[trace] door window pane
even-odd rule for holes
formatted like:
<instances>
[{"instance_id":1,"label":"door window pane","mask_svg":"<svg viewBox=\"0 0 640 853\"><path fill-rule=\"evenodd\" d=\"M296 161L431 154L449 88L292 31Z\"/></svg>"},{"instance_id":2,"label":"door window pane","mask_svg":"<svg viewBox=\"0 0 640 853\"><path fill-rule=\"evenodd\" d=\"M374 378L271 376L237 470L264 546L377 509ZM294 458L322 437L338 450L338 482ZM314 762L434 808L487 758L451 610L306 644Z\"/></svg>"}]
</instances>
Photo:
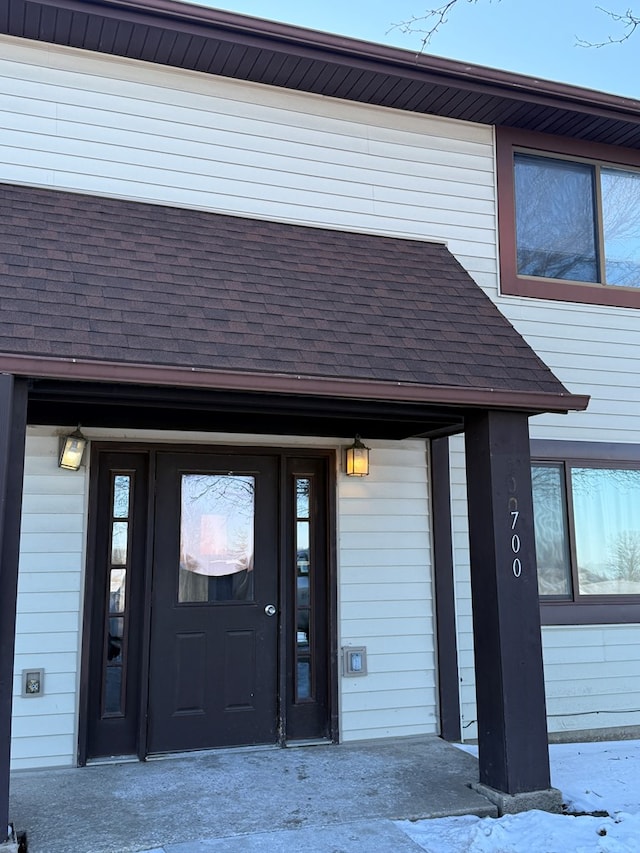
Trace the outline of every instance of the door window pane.
<instances>
[{"instance_id":1,"label":"door window pane","mask_svg":"<svg viewBox=\"0 0 640 853\"><path fill-rule=\"evenodd\" d=\"M570 598L572 593L569 543L568 537L566 504L563 472L563 465L532 465L532 487L539 595Z\"/></svg>"},{"instance_id":2,"label":"door window pane","mask_svg":"<svg viewBox=\"0 0 640 853\"><path fill-rule=\"evenodd\" d=\"M568 280L597 282L599 277L595 220L594 169L591 165L521 154L515 154L515 183L517 268L518 274Z\"/></svg>"},{"instance_id":3,"label":"door window pane","mask_svg":"<svg viewBox=\"0 0 640 853\"><path fill-rule=\"evenodd\" d=\"M310 482L308 478L297 478L296 483L297 514L297 518L309 518L309 490Z\"/></svg>"},{"instance_id":4,"label":"door window pane","mask_svg":"<svg viewBox=\"0 0 640 853\"><path fill-rule=\"evenodd\" d=\"M313 601L314 567L311 555L312 533L310 511L310 504L313 480L309 477L294 477L296 505L295 540L296 580L295 600L296 610L296 642L295 646L296 668L295 698L297 702L310 700L314 697L312 684L314 676L312 665L313 637Z\"/></svg>"},{"instance_id":5,"label":"door window pane","mask_svg":"<svg viewBox=\"0 0 640 853\"><path fill-rule=\"evenodd\" d=\"M611 285L640 287L640 173L613 169L601 169L601 181L606 270L606 282Z\"/></svg>"},{"instance_id":6,"label":"door window pane","mask_svg":"<svg viewBox=\"0 0 640 853\"><path fill-rule=\"evenodd\" d=\"M126 566L127 562L128 528L128 522L124 521L114 521L112 527L112 550L111 563L115 566Z\"/></svg>"},{"instance_id":7,"label":"door window pane","mask_svg":"<svg viewBox=\"0 0 640 853\"><path fill-rule=\"evenodd\" d=\"M105 651L103 663L103 716L123 716L125 712L123 682L127 658L127 614L126 610L127 588L130 558L130 547L129 542L133 487L133 475L111 471L111 515L110 566L108 572L108 598L106 604L107 617L105 621Z\"/></svg>"},{"instance_id":8,"label":"door window pane","mask_svg":"<svg viewBox=\"0 0 640 853\"><path fill-rule=\"evenodd\" d=\"M109 609L109 613L123 613L125 610L126 594L126 569L122 568L113 568L110 572Z\"/></svg>"},{"instance_id":9,"label":"door window pane","mask_svg":"<svg viewBox=\"0 0 640 853\"><path fill-rule=\"evenodd\" d=\"M130 484L131 477L127 475L115 475L114 481L113 518L128 518L129 514Z\"/></svg>"},{"instance_id":10,"label":"door window pane","mask_svg":"<svg viewBox=\"0 0 640 853\"><path fill-rule=\"evenodd\" d=\"M571 473L579 592L583 595L640 595L640 470L573 467Z\"/></svg>"},{"instance_id":11,"label":"door window pane","mask_svg":"<svg viewBox=\"0 0 640 853\"><path fill-rule=\"evenodd\" d=\"M184 474L181 483L181 517L178 602L209 602L253 599L255 492L255 477L246 475Z\"/></svg>"},{"instance_id":12,"label":"door window pane","mask_svg":"<svg viewBox=\"0 0 640 853\"><path fill-rule=\"evenodd\" d=\"M117 663L122 663L122 647L124 635L124 617L111 617L109 620L107 659L110 662Z\"/></svg>"}]
</instances>

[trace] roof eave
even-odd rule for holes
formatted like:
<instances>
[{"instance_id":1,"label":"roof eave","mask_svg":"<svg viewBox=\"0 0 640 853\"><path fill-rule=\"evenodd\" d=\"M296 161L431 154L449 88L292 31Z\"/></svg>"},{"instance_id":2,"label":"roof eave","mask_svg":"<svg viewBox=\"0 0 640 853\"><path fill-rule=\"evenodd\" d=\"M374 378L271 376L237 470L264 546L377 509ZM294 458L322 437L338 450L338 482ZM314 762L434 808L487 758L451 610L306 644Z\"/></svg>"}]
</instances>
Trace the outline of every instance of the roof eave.
<instances>
[{"instance_id":1,"label":"roof eave","mask_svg":"<svg viewBox=\"0 0 640 853\"><path fill-rule=\"evenodd\" d=\"M95 361L72 358L53 358L41 356L25 356L8 353L0 355L0 371L29 378L121 383L263 393L356 399L441 406L462 409L474 408L524 411L531 414L562 413L586 410L590 398L586 395L575 395L567 391L557 392L511 390L454 386L435 386L413 383L260 372L223 371L198 367L161 366L142 363Z\"/></svg>"},{"instance_id":2,"label":"roof eave","mask_svg":"<svg viewBox=\"0 0 640 853\"><path fill-rule=\"evenodd\" d=\"M295 48L296 52L313 53L319 58L324 54L334 59L339 56L351 61L369 61L376 66L396 69L406 75L432 76L444 84L460 86L469 91L481 91L523 99L535 103L559 106L595 115L611 115L613 111L618 117L640 120L640 101L586 88L436 56L426 53L315 30L176 0L27 0L32 5L86 12L93 6L102 17L112 18L135 17L156 17L160 20L179 22L208 30L227 31L231 39L240 38L275 46Z\"/></svg>"}]
</instances>

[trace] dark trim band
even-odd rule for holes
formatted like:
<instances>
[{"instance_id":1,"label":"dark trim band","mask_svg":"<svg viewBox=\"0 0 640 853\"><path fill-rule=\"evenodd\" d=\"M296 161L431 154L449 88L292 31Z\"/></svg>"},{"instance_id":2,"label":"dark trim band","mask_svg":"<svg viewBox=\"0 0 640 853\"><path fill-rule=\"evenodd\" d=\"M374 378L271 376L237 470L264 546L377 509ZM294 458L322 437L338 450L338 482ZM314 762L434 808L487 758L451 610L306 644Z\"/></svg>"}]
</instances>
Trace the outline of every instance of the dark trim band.
<instances>
[{"instance_id":1,"label":"dark trim band","mask_svg":"<svg viewBox=\"0 0 640 853\"><path fill-rule=\"evenodd\" d=\"M424 403L465 408L504 409L536 413L548 412L565 413L572 410L585 410L589 401L589 396L559 393L516 391L488 388L419 385L408 383L264 373L247 373L200 368L84 360L72 358L54 358L0 353L0 371L33 378L65 379L162 385L289 394L303 394L332 397Z\"/></svg>"}]
</instances>

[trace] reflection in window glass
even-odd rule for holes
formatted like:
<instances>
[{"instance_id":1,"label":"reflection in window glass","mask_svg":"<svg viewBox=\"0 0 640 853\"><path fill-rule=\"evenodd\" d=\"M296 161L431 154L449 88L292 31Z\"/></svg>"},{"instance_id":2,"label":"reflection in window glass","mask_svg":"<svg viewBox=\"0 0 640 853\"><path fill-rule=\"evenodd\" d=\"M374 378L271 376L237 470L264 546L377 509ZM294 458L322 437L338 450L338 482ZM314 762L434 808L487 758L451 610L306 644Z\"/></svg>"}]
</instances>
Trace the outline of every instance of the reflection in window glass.
<instances>
[{"instance_id":1,"label":"reflection in window glass","mask_svg":"<svg viewBox=\"0 0 640 853\"><path fill-rule=\"evenodd\" d=\"M299 661L297 665L297 699L300 700L311 699L311 667L309 661Z\"/></svg>"},{"instance_id":2,"label":"reflection in window glass","mask_svg":"<svg viewBox=\"0 0 640 853\"><path fill-rule=\"evenodd\" d=\"M237 600L249 600L253 598L253 567L255 500L255 477L241 475L184 474L181 480L181 520L179 582L178 601L183 602L207 602Z\"/></svg>"},{"instance_id":3,"label":"reflection in window glass","mask_svg":"<svg viewBox=\"0 0 640 853\"><path fill-rule=\"evenodd\" d=\"M308 554L309 544L309 521L297 521L297 550L299 555L305 552Z\"/></svg>"},{"instance_id":4,"label":"reflection in window glass","mask_svg":"<svg viewBox=\"0 0 640 853\"><path fill-rule=\"evenodd\" d=\"M114 478L113 518L128 518L129 514L130 486L130 476L126 475L116 475Z\"/></svg>"},{"instance_id":5,"label":"reflection in window glass","mask_svg":"<svg viewBox=\"0 0 640 853\"><path fill-rule=\"evenodd\" d=\"M591 165L521 154L515 154L515 184L517 267L518 274L597 283L599 277L595 220L594 169Z\"/></svg>"},{"instance_id":6,"label":"reflection in window glass","mask_svg":"<svg viewBox=\"0 0 640 853\"><path fill-rule=\"evenodd\" d=\"M571 597L571 574L563 474L563 467L559 465L532 465L532 480L533 502L539 595L559 597Z\"/></svg>"},{"instance_id":7,"label":"reflection in window glass","mask_svg":"<svg viewBox=\"0 0 640 853\"><path fill-rule=\"evenodd\" d=\"M110 572L109 609L109 613L122 613L125 609L126 583L126 569L122 568L113 568Z\"/></svg>"},{"instance_id":8,"label":"reflection in window glass","mask_svg":"<svg viewBox=\"0 0 640 853\"><path fill-rule=\"evenodd\" d=\"M601 169L601 181L606 270L606 283L614 285L640 287L640 173L613 169Z\"/></svg>"},{"instance_id":9,"label":"reflection in window glass","mask_svg":"<svg viewBox=\"0 0 640 853\"><path fill-rule=\"evenodd\" d=\"M308 478L297 478L296 482L297 518L309 518L309 494L310 482Z\"/></svg>"},{"instance_id":10,"label":"reflection in window glass","mask_svg":"<svg viewBox=\"0 0 640 853\"><path fill-rule=\"evenodd\" d=\"M308 477L294 477L296 504L295 544L296 566L296 641L295 650L296 662L295 697L297 702L313 700L313 681L314 675L312 667L313 628L312 619L313 567L311 559L311 543L312 535L310 515L310 501L312 490L312 479Z\"/></svg>"},{"instance_id":11,"label":"reflection in window glass","mask_svg":"<svg viewBox=\"0 0 640 853\"><path fill-rule=\"evenodd\" d=\"M125 566L127 562L128 528L128 522L119 522L113 522L112 529L112 549L111 562L113 566Z\"/></svg>"},{"instance_id":12,"label":"reflection in window glass","mask_svg":"<svg viewBox=\"0 0 640 853\"><path fill-rule=\"evenodd\" d=\"M127 580L130 575L130 524L134 479L133 475L111 471L111 520L110 565L108 572L108 598L106 602L107 617L105 621L105 638L103 666L103 714L109 716L122 716L125 711L125 691L123 687L123 673L127 658L127 617L126 612Z\"/></svg>"},{"instance_id":13,"label":"reflection in window glass","mask_svg":"<svg viewBox=\"0 0 640 853\"><path fill-rule=\"evenodd\" d=\"M309 575L299 575L297 578L297 606L300 608L308 608L310 603Z\"/></svg>"},{"instance_id":14,"label":"reflection in window glass","mask_svg":"<svg viewBox=\"0 0 640 853\"><path fill-rule=\"evenodd\" d=\"M609 595L640 594L640 470L573 467L571 471L579 592L583 595Z\"/></svg>"},{"instance_id":15,"label":"reflection in window glass","mask_svg":"<svg viewBox=\"0 0 640 853\"><path fill-rule=\"evenodd\" d=\"M122 646L124 635L124 617L110 617L109 622L108 647L107 652L107 658L109 662L122 662Z\"/></svg>"}]
</instances>

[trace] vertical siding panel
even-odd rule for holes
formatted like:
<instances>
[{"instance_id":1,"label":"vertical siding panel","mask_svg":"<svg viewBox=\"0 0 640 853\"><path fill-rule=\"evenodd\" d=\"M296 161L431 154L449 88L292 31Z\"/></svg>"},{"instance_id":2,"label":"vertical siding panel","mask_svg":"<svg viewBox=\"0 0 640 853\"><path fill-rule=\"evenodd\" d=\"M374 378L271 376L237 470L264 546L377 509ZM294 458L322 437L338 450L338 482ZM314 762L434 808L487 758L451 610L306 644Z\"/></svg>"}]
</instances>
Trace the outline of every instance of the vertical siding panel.
<instances>
[{"instance_id":1,"label":"vertical siding panel","mask_svg":"<svg viewBox=\"0 0 640 853\"><path fill-rule=\"evenodd\" d=\"M339 523L340 603L341 645L346 646L366 646L368 651L368 676L341 679L341 735L343 740L434 733L438 730L431 579L430 517L426 447L423 441L397 443L371 442L371 474L363 479L340 477L338 493Z\"/></svg>"},{"instance_id":2,"label":"vertical siding panel","mask_svg":"<svg viewBox=\"0 0 640 853\"><path fill-rule=\"evenodd\" d=\"M80 643L80 618L82 598L82 570L84 559L86 471L63 471L57 467L58 439L55 434L44 435L40 429L36 435L31 430L27 437L19 578L13 710L12 767L18 769L40 766L74 765L76 755L77 679ZM28 668L43 668L45 693L41 698L21 698L21 670Z\"/></svg>"}]
</instances>

